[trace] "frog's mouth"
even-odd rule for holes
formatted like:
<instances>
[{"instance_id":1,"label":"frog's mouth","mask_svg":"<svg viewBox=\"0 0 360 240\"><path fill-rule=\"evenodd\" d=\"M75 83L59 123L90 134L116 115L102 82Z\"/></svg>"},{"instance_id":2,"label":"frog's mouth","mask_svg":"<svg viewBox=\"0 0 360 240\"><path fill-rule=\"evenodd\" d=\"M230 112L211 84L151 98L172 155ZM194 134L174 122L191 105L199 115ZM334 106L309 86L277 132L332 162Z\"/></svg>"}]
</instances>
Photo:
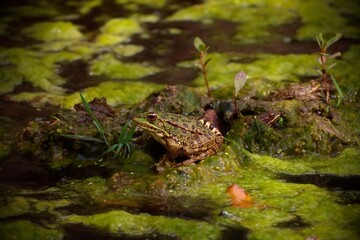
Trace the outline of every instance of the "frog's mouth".
<instances>
[{"instance_id":1,"label":"frog's mouth","mask_svg":"<svg viewBox=\"0 0 360 240\"><path fill-rule=\"evenodd\" d=\"M156 125L149 124L149 122L134 118L134 122L141 128L150 135L157 141L161 144L166 147L166 139L168 135L165 131L155 126Z\"/></svg>"}]
</instances>

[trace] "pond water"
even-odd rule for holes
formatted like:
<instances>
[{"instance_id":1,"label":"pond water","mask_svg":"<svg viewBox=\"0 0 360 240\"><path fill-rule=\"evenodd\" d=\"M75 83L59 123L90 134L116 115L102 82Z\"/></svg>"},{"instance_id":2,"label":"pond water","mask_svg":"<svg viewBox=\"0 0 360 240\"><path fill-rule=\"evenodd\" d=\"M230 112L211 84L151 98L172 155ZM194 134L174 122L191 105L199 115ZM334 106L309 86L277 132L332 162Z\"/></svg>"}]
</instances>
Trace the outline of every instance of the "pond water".
<instances>
[{"instance_id":1,"label":"pond water","mask_svg":"<svg viewBox=\"0 0 360 240\"><path fill-rule=\"evenodd\" d=\"M0 10L0 233L0 239L306 239L359 239L360 120L359 75L360 30L358 24L359 1L311 0L306 1L234 0L215 1L140 0L42 1L6 1ZM219 152L198 163L176 168L164 167L155 172L154 167L166 150L152 139L137 139L141 133L136 130L129 155L116 158L104 154L104 144L88 141L90 137L100 137L82 104L79 92L90 102L94 98L106 97L106 102L93 102L91 106L105 127L105 133L112 141L121 132L122 126L136 114L147 111L149 107L188 116L201 116L206 108L213 108L218 114L221 130L226 139ZM329 54L341 52L341 56L328 61L337 62L329 71L337 80L342 93L331 82L330 101L326 101L326 90L316 69L321 67L317 61L319 49L315 36L322 32L342 33L342 38L327 49ZM202 74L193 64L198 60L193 39L198 36L209 46L207 73L213 99L208 99ZM232 184L236 184L252 198L251 205L235 204L227 191ZM234 106L234 76L242 70L249 77ZM86 141L61 137L69 133L89 136ZM233 114L235 106L239 106L241 115L235 119Z\"/></svg>"}]
</instances>

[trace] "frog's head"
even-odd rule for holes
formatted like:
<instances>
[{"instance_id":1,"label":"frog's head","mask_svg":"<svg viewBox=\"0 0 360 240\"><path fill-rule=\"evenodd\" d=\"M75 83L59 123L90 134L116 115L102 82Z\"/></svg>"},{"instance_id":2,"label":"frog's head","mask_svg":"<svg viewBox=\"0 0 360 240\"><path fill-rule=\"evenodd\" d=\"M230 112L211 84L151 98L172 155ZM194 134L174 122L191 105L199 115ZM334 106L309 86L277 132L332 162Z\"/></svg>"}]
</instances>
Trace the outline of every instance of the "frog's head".
<instances>
[{"instance_id":1,"label":"frog's head","mask_svg":"<svg viewBox=\"0 0 360 240\"><path fill-rule=\"evenodd\" d=\"M159 140L165 137L169 136L169 134L166 130L165 123L162 115L159 113L152 111L144 113L140 114L139 114L134 117L133 120L139 127L143 129L150 134L150 135Z\"/></svg>"}]
</instances>

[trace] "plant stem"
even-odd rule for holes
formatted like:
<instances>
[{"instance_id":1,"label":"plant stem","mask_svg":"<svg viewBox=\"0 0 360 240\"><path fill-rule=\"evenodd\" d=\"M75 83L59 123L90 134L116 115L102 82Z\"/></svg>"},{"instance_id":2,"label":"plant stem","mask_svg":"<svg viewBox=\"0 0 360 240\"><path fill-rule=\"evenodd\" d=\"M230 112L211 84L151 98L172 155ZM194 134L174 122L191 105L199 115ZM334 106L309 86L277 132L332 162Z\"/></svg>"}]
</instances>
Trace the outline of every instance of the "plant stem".
<instances>
[{"instance_id":1,"label":"plant stem","mask_svg":"<svg viewBox=\"0 0 360 240\"><path fill-rule=\"evenodd\" d=\"M208 97L211 98L211 94L208 82L206 71L206 66L205 62L206 60L204 55L204 51L201 51L200 54L200 63L202 68L201 72L202 71L205 82L207 89L208 93Z\"/></svg>"},{"instance_id":2,"label":"plant stem","mask_svg":"<svg viewBox=\"0 0 360 240\"><path fill-rule=\"evenodd\" d=\"M326 50L322 48L321 50L320 59L322 68L321 73L322 71L322 78L324 85L324 87L326 91L326 103L330 102L329 101L330 91L329 92L328 81L328 75L326 69L326 62L325 64L326 58Z\"/></svg>"}]
</instances>

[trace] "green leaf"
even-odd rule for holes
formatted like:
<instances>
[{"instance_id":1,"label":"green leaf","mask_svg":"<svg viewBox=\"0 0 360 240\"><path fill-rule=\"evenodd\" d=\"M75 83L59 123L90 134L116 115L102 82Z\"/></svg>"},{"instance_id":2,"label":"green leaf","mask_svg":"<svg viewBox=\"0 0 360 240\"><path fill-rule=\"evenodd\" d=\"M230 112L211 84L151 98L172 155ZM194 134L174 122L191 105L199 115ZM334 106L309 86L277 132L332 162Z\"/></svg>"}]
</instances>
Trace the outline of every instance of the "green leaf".
<instances>
[{"instance_id":1,"label":"green leaf","mask_svg":"<svg viewBox=\"0 0 360 240\"><path fill-rule=\"evenodd\" d=\"M342 34L340 33L325 33L323 36L325 43L325 49L326 49L336 42L341 38Z\"/></svg>"},{"instance_id":2,"label":"green leaf","mask_svg":"<svg viewBox=\"0 0 360 240\"><path fill-rule=\"evenodd\" d=\"M60 136L72 139L86 141L91 141L103 143L105 142L100 139L88 136L80 135L64 134L60 134Z\"/></svg>"},{"instance_id":3,"label":"green leaf","mask_svg":"<svg viewBox=\"0 0 360 240\"><path fill-rule=\"evenodd\" d=\"M338 93L338 98L336 107L337 106L339 106L343 98L343 94L341 89L337 81L333 75L331 73L330 76L336 89Z\"/></svg>"},{"instance_id":4,"label":"green leaf","mask_svg":"<svg viewBox=\"0 0 360 240\"><path fill-rule=\"evenodd\" d=\"M210 58L206 60L204 64L205 67L211 60L211 58Z\"/></svg>"},{"instance_id":5,"label":"green leaf","mask_svg":"<svg viewBox=\"0 0 360 240\"><path fill-rule=\"evenodd\" d=\"M91 109L91 108L89 104L83 96L81 92L80 94L81 100L83 105L85 109L91 117L92 119L96 119L95 115L94 114Z\"/></svg>"},{"instance_id":6,"label":"green leaf","mask_svg":"<svg viewBox=\"0 0 360 240\"><path fill-rule=\"evenodd\" d=\"M98 131L101 135L103 135L105 131L104 130L104 129L102 125L97 119L93 119L93 123L96 127Z\"/></svg>"},{"instance_id":7,"label":"green leaf","mask_svg":"<svg viewBox=\"0 0 360 240\"><path fill-rule=\"evenodd\" d=\"M125 146L127 150L127 154L128 156L126 157L129 157L131 150L130 146L127 142L127 144L125 144Z\"/></svg>"},{"instance_id":8,"label":"green leaf","mask_svg":"<svg viewBox=\"0 0 360 240\"><path fill-rule=\"evenodd\" d=\"M123 148L123 144L118 144L116 151L114 154L114 157L117 157Z\"/></svg>"},{"instance_id":9,"label":"green leaf","mask_svg":"<svg viewBox=\"0 0 360 240\"><path fill-rule=\"evenodd\" d=\"M243 71L239 71L241 72L238 72L234 79L235 93L235 97L236 97L239 91L245 84L247 80L247 76L245 72Z\"/></svg>"},{"instance_id":10,"label":"green leaf","mask_svg":"<svg viewBox=\"0 0 360 240\"><path fill-rule=\"evenodd\" d=\"M199 52L204 51L206 50L206 46L202 40L198 37L195 37L194 41L194 45L195 47Z\"/></svg>"},{"instance_id":11,"label":"green leaf","mask_svg":"<svg viewBox=\"0 0 360 240\"><path fill-rule=\"evenodd\" d=\"M101 154L102 156L114 151L114 149L118 147L118 144L113 144L115 145L110 146L106 151Z\"/></svg>"},{"instance_id":12,"label":"green leaf","mask_svg":"<svg viewBox=\"0 0 360 240\"><path fill-rule=\"evenodd\" d=\"M317 42L318 44L321 49L322 49L324 45L323 34L324 33L320 33L316 36Z\"/></svg>"},{"instance_id":13,"label":"green leaf","mask_svg":"<svg viewBox=\"0 0 360 240\"><path fill-rule=\"evenodd\" d=\"M338 62L335 62L332 64L327 68L328 70L334 67L337 63Z\"/></svg>"}]
</instances>

